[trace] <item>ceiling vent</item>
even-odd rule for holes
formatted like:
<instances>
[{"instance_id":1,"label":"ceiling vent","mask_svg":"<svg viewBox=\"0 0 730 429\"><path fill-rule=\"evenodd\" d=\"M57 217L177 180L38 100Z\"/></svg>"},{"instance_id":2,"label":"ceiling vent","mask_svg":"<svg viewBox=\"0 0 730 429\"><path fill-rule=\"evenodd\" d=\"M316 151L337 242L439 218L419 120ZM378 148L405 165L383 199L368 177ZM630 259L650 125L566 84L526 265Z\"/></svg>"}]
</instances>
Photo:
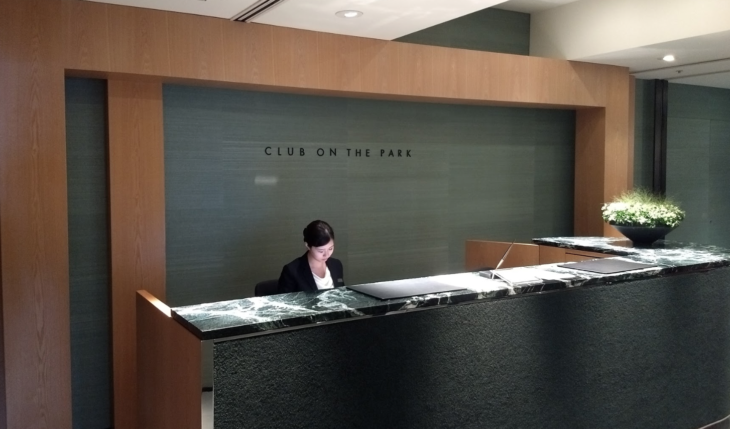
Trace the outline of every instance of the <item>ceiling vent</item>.
<instances>
[{"instance_id":1,"label":"ceiling vent","mask_svg":"<svg viewBox=\"0 0 730 429\"><path fill-rule=\"evenodd\" d=\"M265 12L278 4L283 2L285 0L258 0L246 9L232 18L232 20L243 22L249 22Z\"/></svg>"}]
</instances>

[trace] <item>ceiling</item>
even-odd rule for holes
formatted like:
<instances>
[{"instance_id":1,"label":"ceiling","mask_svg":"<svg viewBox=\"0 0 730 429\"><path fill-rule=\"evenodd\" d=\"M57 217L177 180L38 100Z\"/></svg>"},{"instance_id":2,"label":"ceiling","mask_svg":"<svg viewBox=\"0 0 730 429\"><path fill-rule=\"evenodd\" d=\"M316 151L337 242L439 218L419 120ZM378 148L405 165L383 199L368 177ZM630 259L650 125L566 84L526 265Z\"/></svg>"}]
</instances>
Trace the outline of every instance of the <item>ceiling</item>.
<instances>
[{"instance_id":1,"label":"ceiling","mask_svg":"<svg viewBox=\"0 0 730 429\"><path fill-rule=\"evenodd\" d=\"M707 29L700 22L693 26L691 21L700 21L702 17L693 17L683 9L682 0L396 0L282 0L249 22L371 38L390 40L490 7L531 14L531 50L537 46L533 55L624 66L639 79L666 79L671 82L725 88L730 89L730 15L726 16L727 23ZM96 0L108 3L233 19L246 10L268 0ZM676 11L665 24L656 22L656 7ZM364 15L351 19L340 18L334 14L343 10L360 10ZM592 52L568 46L578 40L585 46L600 46ZM551 33L557 35L551 46L540 49L540 45ZM677 58L673 63L661 61L662 56L671 53ZM707 3L730 3L726 0L692 0ZM730 10L720 6L720 15ZM621 43L610 43L615 38ZM651 24L645 26L642 19ZM658 32L656 25L663 26ZM646 8L636 7L645 4Z\"/></svg>"}]
</instances>

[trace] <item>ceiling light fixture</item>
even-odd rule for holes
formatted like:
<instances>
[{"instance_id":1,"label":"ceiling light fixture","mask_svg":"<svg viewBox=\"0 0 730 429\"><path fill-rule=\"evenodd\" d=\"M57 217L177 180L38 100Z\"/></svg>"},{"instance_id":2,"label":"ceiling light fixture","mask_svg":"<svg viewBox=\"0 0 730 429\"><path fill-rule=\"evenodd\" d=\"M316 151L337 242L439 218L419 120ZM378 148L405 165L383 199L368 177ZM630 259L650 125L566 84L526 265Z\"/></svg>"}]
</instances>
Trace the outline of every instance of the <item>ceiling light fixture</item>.
<instances>
[{"instance_id":1,"label":"ceiling light fixture","mask_svg":"<svg viewBox=\"0 0 730 429\"><path fill-rule=\"evenodd\" d=\"M355 18L359 17L363 15L363 12L355 10L343 10L335 13L338 17L345 18Z\"/></svg>"},{"instance_id":2,"label":"ceiling light fixture","mask_svg":"<svg viewBox=\"0 0 730 429\"><path fill-rule=\"evenodd\" d=\"M667 55L666 55L662 58L664 61L671 62L675 61L675 59L674 55L669 54Z\"/></svg>"}]
</instances>

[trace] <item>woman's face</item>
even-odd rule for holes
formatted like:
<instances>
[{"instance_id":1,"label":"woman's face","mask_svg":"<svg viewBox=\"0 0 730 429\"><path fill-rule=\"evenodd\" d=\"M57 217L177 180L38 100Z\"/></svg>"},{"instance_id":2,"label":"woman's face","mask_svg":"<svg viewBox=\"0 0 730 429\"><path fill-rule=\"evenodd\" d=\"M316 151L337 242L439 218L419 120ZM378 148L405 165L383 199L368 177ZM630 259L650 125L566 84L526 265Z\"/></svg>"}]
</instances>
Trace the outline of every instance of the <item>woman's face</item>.
<instances>
[{"instance_id":1,"label":"woman's face","mask_svg":"<svg viewBox=\"0 0 730 429\"><path fill-rule=\"evenodd\" d=\"M310 247L309 252L310 256L315 260L322 263L326 262L328 258L332 255L334 248L334 241L330 240L327 244L317 247Z\"/></svg>"}]
</instances>

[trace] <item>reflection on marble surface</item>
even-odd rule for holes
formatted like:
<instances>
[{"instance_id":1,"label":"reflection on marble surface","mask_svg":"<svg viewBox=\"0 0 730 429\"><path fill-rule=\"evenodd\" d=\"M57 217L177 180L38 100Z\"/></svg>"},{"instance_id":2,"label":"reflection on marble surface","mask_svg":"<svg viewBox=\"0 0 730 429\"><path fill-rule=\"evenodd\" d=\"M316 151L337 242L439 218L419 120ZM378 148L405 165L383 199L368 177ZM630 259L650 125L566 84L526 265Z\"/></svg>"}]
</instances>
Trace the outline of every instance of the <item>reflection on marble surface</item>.
<instances>
[{"instance_id":1,"label":"reflection on marble surface","mask_svg":"<svg viewBox=\"0 0 730 429\"><path fill-rule=\"evenodd\" d=\"M428 280L463 286L463 290L388 300L380 300L343 287L319 292L302 292L202 304L173 308L173 316L198 337L205 340L264 333L326 322L332 322L477 301L498 299L511 295L524 295L574 287L614 283L675 273L702 270L730 265L730 251L719 247L662 241L649 248L626 247L626 239L595 237L559 237L532 240L538 244L617 255L621 259L655 265L654 267L608 275L568 269L552 264L538 266L540 270L564 275L560 280L546 274L541 282L517 285L482 277L477 273L464 273L430 277Z\"/></svg>"},{"instance_id":2,"label":"reflection on marble surface","mask_svg":"<svg viewBox=\"0 0 730 429\"><path fill-rule=\"evenodd\" d=\"M463 283L467 289L449 292L431 294L391 300L380 300L342 287L318 292L300 292L179 307L173 309L173 315L201 339L215 339L230 336L252 334L260 332L354 318L381 315L396 312L431 307L456 304L469 301L507 296L511 289L504 283L483 278L474 273L461 274L432 277L445 283L458 284Z\"/></svg>"},{"instance_id":3,"label":"reflection on marble surface","mask_svg":"<svg viewBox=\"0 0 730 429\"><path fill-rule=\"evenodd\" d=\"M600 237L556 237L548 238L533 239L534 244L548 245L557 247L603 253L627 257L627 260L644 263L676 268L673 272L690 271L695 271L699 269L726 266L730 265L730 250L714 246L660 240L648 247L633 247L632 243L624 238Z\"/></svg>"}]
</instances>

